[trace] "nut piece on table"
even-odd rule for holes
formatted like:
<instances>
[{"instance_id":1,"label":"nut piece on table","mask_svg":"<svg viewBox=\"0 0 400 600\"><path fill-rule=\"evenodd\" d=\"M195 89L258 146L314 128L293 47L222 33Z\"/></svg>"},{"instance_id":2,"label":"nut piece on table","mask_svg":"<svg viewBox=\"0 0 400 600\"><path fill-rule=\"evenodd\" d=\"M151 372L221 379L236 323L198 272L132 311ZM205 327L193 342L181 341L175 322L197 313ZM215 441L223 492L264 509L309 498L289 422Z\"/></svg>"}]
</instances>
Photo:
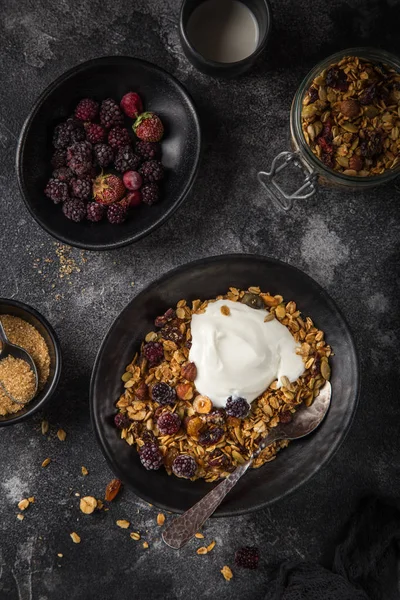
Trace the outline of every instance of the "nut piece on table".
<instances>
[{"instance_id":1,"label":"nut piece on table","mask_svg":"<svg viewBox=\"0 0 400 600\"><path fill-rule=\"evenodd\" d=\"M80 499L80 510L85 514L92 514L97 507L97 501L94 497L90 496L87 496Z\"/></svg>"}]
</instances>

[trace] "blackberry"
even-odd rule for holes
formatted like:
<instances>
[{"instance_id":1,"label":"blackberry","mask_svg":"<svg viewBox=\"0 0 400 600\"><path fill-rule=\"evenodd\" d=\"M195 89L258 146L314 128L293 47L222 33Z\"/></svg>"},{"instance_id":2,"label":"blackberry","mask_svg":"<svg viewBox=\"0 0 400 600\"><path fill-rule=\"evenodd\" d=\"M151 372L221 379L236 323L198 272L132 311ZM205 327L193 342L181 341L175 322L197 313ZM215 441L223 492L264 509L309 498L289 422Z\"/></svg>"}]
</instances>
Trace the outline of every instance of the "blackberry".
<instances>
[{"instance_id":1,"label":"blackberry","mask_svg":"<svg viewBox=\"0 0 400 600\"><path fill-rule=\"evenodd\" d=\"M67 163L71 170L79 177L87 174L91 171L92 167L92 146L89 142L85 141L81 141L73 144L68 148L67 153Z\"/></svg>"},{"instance_id":2,"label":"blackberry","mask_svg":"<svg viewBox=\"0 0 400 600\"><path fill-rule=\"evenodd\" d=\"M93 150L95 161L100 167L104 168L108 166L113 162L114 158L114 153L111 147L103 143L99 143L94 146Z\"/></svg>"},{"instance_id":3,"label":"blackberry","mask_svg":"<svg viewBox=\"0 0 400 600\"><path fill-rule=\"evenodd\" d=\"M140 448L139 453L140 460L143 466L148 470L156 470L160 468L163 463L163 458L161 453L156 443L151 442L147 442Z\"/></svg>"},{"instance_id":4,"label":"blackberry","mask_svg":"<svg viewBox=\"0 0 400 600\"><path fill-rule=\"evenodd\" d=\"M197 469L197 464L194 458L187 454L182 454L175 458L172 464L172 470L174 474L178 477L189 479L193 477L196 473Z\"/></svg>"},{"instance_id":5,"label":"blackberry","mask_svg":"<svg viewBox=\"0 0 400 600\"><path fill-rule=\"evenodd\" d=\"M97 144L103 142L106 138L106 132L105 128L101 125L96 123L88 123L85 128L86 133L86 137L89 142L93 144Z\"/></svg>"},{"instance_id":6,"label":"blackberry","mask_svg":"<svg viewBox=\"0 0 400 600\"><path fill-rule=\"evenodd\" d=\"M112 99L106 99L101 103L100 112L100 121L103 126L107 129L120 125L123 126L123 115L117 103Z\"/></svg>"},{"instance_id":7,"label":"blackberry","mask_svg":"<svg viewBox=\"0 0 400 600\"><path fill-rule=\"evenodd\" d=\"M158 429L161 435L172 435L178 432L180 428L181 424L181 420L179 416L175 413L165 412L158 418L157 423Z\"/></svg>"},{"instance_id":8,"label":"blackberry","mask_svg":"<svg viewBox=\"0 0 400 600\"><path fill-rule=\"evenodd\" d=\"M54 169L58 169L62 167L66 166L66 150L64 149L59 149L54 152L54 153L51 160L51 164Z\"/></svg>"},{"instance_id":9,"label":"blackberry","mask_svg":"<svg viewBox=\"0 0 400 600\"><path fill-rule=\"evenodd\" d=\"M50 198L56 205L69 199L68 185L64 182L60 181L57 179L50 179L46 186L44 192L48 198Z\"/></svg>"},{"instance_id":10,"label":"blackberry","mask_svg":"<svg viewBox=\"0 0 400 600\"><path fill-rule=\"evenodd\" d=\"M203 446L211 446L219 442L223 436L225 432L221 427L214 427L204 431L200 433L198 442Z\"/></svg>"},{"instance_id":11,"label":"blackberry","mask_svg":"<svg viewBox=\"0 0 400 600\"><path fill-rule=\"evenodd\" d=\"M114 149L116 149L125 146L130 143L130 137L128 132L126 128L120 127L118 126L113 128L109 131L108 138L108 144Z\"/></svg>"},{"instance_id":12,"label":"blackberry","mask_svg":"<svg viewBox=\"0 0 400 600\"><path fill-rule=\"evenodd\" d=\"M52 175L53 178L66 183L70 182L71 180L74 176L71 170L67 167L62 166L64 167L60 167L53 172Z\"/></svg>"},{"instance_id":13,"label":"blackberry","mask_svg":"<svg viewBox=\"0 0 400 600\"><path fill-rule=\"evenodd\" d=\"M256 547L247 546L237 550L235 554L235 564L239 567L250 569L257 569L259 562L259 549Z\"/></svg>"},{"instance_id":14,"label":"blackberry","mask_svg":"<svg viewBox=\"0 0 400 600\"><path fill-rule=\"evenodd\" d=\"M95 101L89 98L81 100L78 104L75 110L75 117L82 121L93 121L97 116L99 108L99 104Z\"/></svg>"},{"instance_id":15,"label":"blackberry","mask_svg":"<svg viewBox=\"0 0 400 600\"><path fill-rule=\"evenodd\" d=\"M116 203L109 206L107 210L107 217L108 221L112 224L122 224L126 220L127 216L127 211L126 207L121 204Z\"/></svg>"},{"instance_id":16,"label":"blackberry","mask_svg":"<svg viewBox=\"0 0 400 600\"><path fill-rule=\"evenodd\" d=\"M80 222L85 218L86 214L86 206L84 202L79 199L74 198L67 200L63 203L62 209L65 216L69 219L75 222Z\"/></svg>"},{"instance_id":17,"label":"blackberry","mask_svg":"<svg viewBox=\"0 0 400 600\"><path fill-rule=\"evenodd\" d=\"M159 142L148 142L141 140L136 143L135 149L136 153L144 160L153 160L159 157L161 153L161 146Z\"/></svg>"},{"instance_id":18,"label":"blackberry","mask_svg":"<svg viewBox=\"0 0 400 600\"><path fill-rule=\"evenodd\" d=\"M105 214L105 207L101 205L96 202L90 202L87 204L86 211L86 218L90 221L94 222L98 222L102 220Z\"/></svg>"},{"instance_id":19,"label":"blackberry","mask_svg":"<svg viewBox=\"0 0 400 600\"><path fill-rule=\"evenodd\" d=\"M164 382L157 382L152 388L151 395L153 401L161 405L169 405L173 406L176 401L176 390Z\"/></svg>"},{"instance_id":20,"label":"blackberry","mask_svg":"<svg viewBox=\"0 0 400 600\"><path fill-rule=\"evenodd\" d=\"M237 398L229 397L226 404L226 414L233 417L240 418L245 418L248 414L250 410L250 406L248 402L244 398L238 397Z\"/></svg>"},{"instance_id":21,"label":"blackberry","mask_svg":"<svg viewBox=\"0 0 400 600\"><path fill-rule=\"evenodd\" d=\"M118 148L114 162L115 169L120 172L124 173L131 170L136 171L136 170L140 163L139 156L135 155L132 149L129 145L125 145L125 146Z\"/></svg>"},{"instance_id":22,"label":"blackberry","mask_svg":"<svg viewBox=\"0 0 400 600\"><path fill-rule=\"evenodd\" d=\"M162 344L158 342L147 342L143 348L143 353L145 357L148 361L150 367L154 366L160 363L164 358L164 352Z\"/></svg>"},{"instance_id":23,"label":"blackberry","mask_svg":"<svg viewBox=\"0 0 400 600\"><path fill-rule=\"evenodd\" d=\"M81 123L71 118L69 118L66 122L62 123L55 128L53 136L53 144L56 149L65 149L73 143L85 140L85 133L83 127Z\"/></svg>"},{"instance_id":24,"label":"blackberry","mask_svg":"<svg viewBox=\"0 0 400 600\"><path fill-rule=\"evenodd\" d=\"M155 183L144 184L141 189L142 195L142 200L145 204L149 205L153 205L159 201L159 186Z\"/></svg>"},{"instance_id":25,"label":"blackberry","mask_svg":"<svg viewBox=\"0 0 400 600\"><path fill-rule=\"evenodd\" d=\"M83 200L87 200L91 197L92 193L92 185L91 181L89 177L79 179L79 178L71 180L70 186L73 196L79 198Z\"/></svg>"},{"instance_id":26,"label":"blackberry","mask_svg":"<svg viewBox=\"0 0 400 600\"><path fill-rule=\"evenodd\" d=\"M114 419L114 423L118 429L123 429L129 427L129 426L131 422L129 418L126 414L119 413L115 415Z\"/></svg>"},{"instance_id":27,"label":"blackberry","mask_svg":"<svg viewBox=\"0 0 400 600\"><path fill-rule=\"evenodd\" d=\"M143 163L139 170L139 172L142 176L145 182L151 183L152 182L158 182L162 180L164 176L164 168L160 161L150 160L152 161L147 161Z\"/></svg>"}]
</instances>

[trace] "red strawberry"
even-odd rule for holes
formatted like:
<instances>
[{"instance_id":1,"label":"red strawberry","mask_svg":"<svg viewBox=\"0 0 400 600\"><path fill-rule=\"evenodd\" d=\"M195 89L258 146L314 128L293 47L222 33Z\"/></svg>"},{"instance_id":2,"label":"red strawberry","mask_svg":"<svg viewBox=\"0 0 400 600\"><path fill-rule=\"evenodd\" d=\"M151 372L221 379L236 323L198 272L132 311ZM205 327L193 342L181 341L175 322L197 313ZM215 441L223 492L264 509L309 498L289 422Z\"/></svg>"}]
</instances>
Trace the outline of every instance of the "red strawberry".
<instances>
[{"instance_id":1,"label":"red strawberry","mask_svg":"<svg viewBox=\"0 0 400 600\"><path fill-rule=\"evenodd\" d=\"M138 138L145 141L152 142L158 142L162 138L164 130L163 124L159 118L155 113L149 112L145 112L140 115L136 120L133 126L134 131Z\"/></svg>"},{"instance_id":2,"label":"red strawberry","mask_svg":"<svg viewBox=\"0 0 400 600\"><path fill-rule=\"evenodd\" d=\"M120 106L123 111L128 117L136 119L143 111L143 104L141 99L137 93L133 92L129 92L123 96L121 101Z\"/></svg>"},{"instance_id":3,"label":"red strawberry","mask_svg":"<svg viewBox=\"0 0 400 600\"><path fill-rule=\"evenodd\" d=\"M103 205L108 205L118 201L126 194L126 190L122 180L117 176L113 174L99 174L93 182L93 198L99 203Z\"/></svg>"}]
</instances>

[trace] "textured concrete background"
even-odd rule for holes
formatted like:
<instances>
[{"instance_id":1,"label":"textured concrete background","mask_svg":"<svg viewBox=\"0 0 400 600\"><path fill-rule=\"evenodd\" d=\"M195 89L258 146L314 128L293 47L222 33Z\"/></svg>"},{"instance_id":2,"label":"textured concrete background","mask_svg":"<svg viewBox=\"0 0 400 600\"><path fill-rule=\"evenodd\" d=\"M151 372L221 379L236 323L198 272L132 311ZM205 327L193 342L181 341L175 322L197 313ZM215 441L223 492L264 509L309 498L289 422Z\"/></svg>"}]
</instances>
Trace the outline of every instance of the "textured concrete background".
<instances>
[{"instance_id":1,"label":"textured concrete background","mask_svg":"<svg viewBox=\"0 0 400 600\"><path fill-rule=\"evenodd\" d=\"M399 273L400 194L393 185L361 194L324 189L315 197L297 205L289 215L277 213L255 180L256 171L266 166L278 151L288 148L288 121L291 99L306 71L332 51L356 45L376 45L399 53L399 1L307 1L273 0L274 33L266 53L251 74L236 81L215 81L196 72L182 55L177 30L179 0L146 0L103 2L99 0L15 1L0 0L1 26L0 85L0 295L21 299L42 311L55 327L62 341L65 366L59 391L46 412L25 424L0 430L0 598L9 600L164 599L186 598L261 599L268 584L268 567L286 558L316 560L328 564L336 541L361 497L371 492L391 497L397 496L400 461L398 374L400 365L395 320L398 315ZM164 547L155 523L157 512L126 490L108 512L87 517L80 513L75 492L100 496L112 475L96 444L89 421L88 384L95 353L109 325L133 295L160 274L191 259L227 252L254 252L276 257L302 268L327 289L343 311L352 327L361 356L362 386L360 407L348 438L331 463L298 492L266 510L247 516L208 522L205 538L218 542L211 556L197 556L198 540L178 553ZM145 58L166 68L187 86L199 107L207 149L196 185L183 207L164 227L132 247L108 253L69 252L78 270L61 279L57 244L32 221L19 196L14 169L14 155L20 127L37 95L56 77L80 61L107 54L125 54ZM233 565L233 551L242 544L258 544L263 558L259 572L237 572L229 584L218 573L223 564ZM127 517L151 544L147 551L114 524L116 519ZM37 497L22 523L16 519L18 501L29 494ZM42 437L39 424L44 416L51 422L50 435ZM82 537L82 543L74 546L68 534L75 529ZM63 444L55 435L59 426L68 432ZM47 455L54 460L46 470L39 466ZM89 468L89 477L80 476L81 464Z\"/></svg>"}]
</instances>

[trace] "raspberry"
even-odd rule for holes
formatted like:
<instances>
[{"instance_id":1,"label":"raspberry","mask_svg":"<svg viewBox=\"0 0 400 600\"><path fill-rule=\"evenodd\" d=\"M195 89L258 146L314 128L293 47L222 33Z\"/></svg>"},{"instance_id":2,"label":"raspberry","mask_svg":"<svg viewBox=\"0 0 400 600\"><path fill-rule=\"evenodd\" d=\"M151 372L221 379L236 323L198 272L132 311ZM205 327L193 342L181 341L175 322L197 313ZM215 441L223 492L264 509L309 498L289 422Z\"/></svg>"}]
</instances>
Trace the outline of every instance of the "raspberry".
<instances>
[{"instance_id":1,"label":"raspberry","mask_svg":"<svg viewBox=\"0 0 400 600\"><path fill-rule=\"evenodd\" d=\"M111 129L108 135L108 144L114 149L116 149L128 145L130 142L130 137L128 132L125 128L117 126Z\"/></svg>"},{"instance_id":2,"label":"raspberry","mask_svg":"<svg viewBox=\"0 0 400 600\"><path fill-rule=\"evenodd\" d=\"M136 153L144 160L152 160L159 157L161 152L161 146L159 142L148 142L141 140L139 140L136 145L135 148Z\"/></svg>"},{"instance_id":3,"label":"raspberry","mask_svg":"<svg viewBox=\"0 0 400 600\"><path fill-rule=\"evenodd\" d=\"M52 173L52 177L60 181L68 183L73 177L74 176L71 170L67 167L64 167L64 166L57 169Z\"/></svg>"},{"instance_id":4,"label":"raspberry","mask_svg":"<svg viewBox=\"0 0 400 600\"><path fill-rule=\"evenodd\" d=\"M244 398L238 397L237 398L229 397L226 404L226 414L233 417L240 418L245 418L248 414L250 410L250 406L248 402Z\"/></svg>"},{"instance_id":5,"label":"raspberry","mask_svg":"<svg viewBox=\"0 0 400 600\"><path fill-rule=\"evenodd\" d=\"M153 205L159 201L159 189L157 183L150 183L144 185L141 189L143 203L149 205Z\"/></svg>"},{"instance_id":6,"label":"raspberry","mask_svg":"<svg viewBox=\"0 0 400 600\"><path fill-rule=\"evenodd\" d=\"M148 470L156 470L160 468L163 462L163 458L161 453L156 443L148 442L143 445L139 451L140 460L143 466Z\"/></svg>"},{"instance_id":7,"label":"raspberry","mask_svg":"<svg viewBox=\"0 0 400 600\"><path fill-rule=\"evenodd\" d=\"M70 118L66 122L62 123L55 128L53 136L53 144L55 148L60 149L65 149L73 143L85 140L85 133L82 125L80 122Z\"/></svg>"},{"instance_id":8,"label":"raspberry","mask_svg":"<svg viewBox=\"0 0 400 600\"><path fill-rule=\"evenodd\" d=\"M98 222L102 220L105 214L105 207L101 205L96 202L90 202L87 204L86 211L86 218L90 221L94 222Z\"/></svg>"},{"instance_id":9,"label":"raspberry","mask_svg":"<svg viewBox=\"0 0 400 600\"><path fill-rule=\"evenodd\" d=\"M82 200L73 198L65 201L62 207L63 212L66 217L71 220L75 222L80 222L85 218L86 214L86 205Z\"/></svg>"},{"instance_id":10,"label":"raspberry","mask_svg":"<svg viewBox=\"0 0 400 600\"><path fill-rule=\"evenodd\" d=\"M123 115L117 103L112 99L107 99L102 102L100 109L100 122L106 129L110 129L112 127L118 126L123 124Z\"/></svg>"},{"instance_id":11,"label":"raspberry","mask_svg":"<svg viewBox=\"0 0 400 600\"><path fill-rule=\"evenodd\" d=\"M126 220L127 216L127 211L125 207L119 204L113 204L108 207L107 212L107 217L108 221L112 224L121 224Z\"/></svg>"},{"instance_id":12,"label":"raspberry","mask_svg":"<svg viewBox=\"0 0 400 600\"><path fill-rule=\"evenodd\" d=\"M140 97L137 93L133 92L128 92L130 93L125 94L122 99L120 104L121 108L128 117L137 119L138 115L143 112L143 105L142 101Z\"/></svg>"},{"instance_id":13,"label":"raspberry","mask_svg":"<svg viewBox=\"0 0 400 600\"><path fill-rule=\"evenodd\" d=\"M162 164L158 161L153 160L144 162L138 172L143 176L144 181L149 182L158 182L162 180L164 176L164 169Z\"/></svg>"},{"instance_id":14,"label":"raspberry","mask_svg":"<svg viewBox=\"0 0 400 600\"><path fill-rule=\"evenodd\" d=\"M67 183L60 181L56 179L50 179L46 186L44 192L55 204L59 204L61 202L68 200L69 196L68 187Z\"/></svg>"},{"instance_id":15,"label":"raspberry","mask_svg":"<svg viewBox=\"0 0 400 600\"><path fill-rule=\"evenodd\" d=\"M235 564L239 567L250 569L257 569L259 562L259 549L256 547L247 546L237 550L235 554Z\"/></svg>"},{"instance_id":16,"label":"raspberry","mask_svg":"<svg viewBox=\"0 0 400 600\"><path fill-rule=\"evenodd\" d=\"M108 166L113 162L114 158L114 153L111 147L106 144L102 143L98 143L93 147L95 161L100 167L104 168Z\"/></svg>"},{"instance_id":17,"label":"raspberry","mask_svg":"<svg viewBox=\"0 0 400 600\"><path fill-rule=\"evenodd\" d=\"M114 418L114 422L117 428L120 429L128 428L131 422L129 418L126 414L125 414L120 413L116 414Z\"/></svg>"},{"instance_id":18,"label":"raspberry","mask_svg":"<svg viewBox=\"0 0 400 600\"><path fill-rule=\"evenodd\" d=\"M180 428L181 424L181 420L179 416L175 413L165 412L158 418L157 423L158 428L161 435L172 435L178 432Z\"/></svg>"},{"instance_id":19,"label":"raspberry","mask_svg":"<svg viewBox=\"0 0 400 600\"><path fill-rule=\"evenodd\" d=\"M64 149L59 149L54 152L54 153L51 160L51 164L54 169L57 169L66 166L66 150Z\"/></svg>"},{"instance_id":20,"label":"raspberry","mask_svg":"<svg viewBox=\"0 0 400 600\"><path fill-rule=\"evenodd\" d=\"M178 477L189 479L195 476L197 468L197 464L194 458L187 454L182 454L175 458L172 464L172 470L174 474Z\"/></svg>"},{"instance_id":21,"label":"raspberry","mask_svg":"<svg viewBox=\"0 0 400 600\"><path fill-rule=\"evenodd\" d=\"M88 123L85 128L86 132L86 137L89 142L93 144L97 144L103 142L106 138L106 132L105 128L101 125L96 123Z\"/></svg>"},{"instance_id":22,"label":"raspberry","mask_svg":"<svg viewBox=\"0 0 400 600\"><path fill-rule=\"evenodd\" d=\"M92 184L90 178L85 178L79 179L73 179L70 184L72 195L83 200L87 200L91 197L92 191Z\"/></svg>"},{"instance_id":23,"label":"raspberry","mask_svg":"<svg viewBox=\"0 0 400 600\"><path fill-rule=\"evenodd\" d=\"M143 353L145 357L148 361L150 367L154 366L160 363L164 358L164 352L162 344L158 342L148 342L143 349Z\"/></svg>"},{"instance_id":24,"label":"raspberry","mask_svg":"<svg viewBox=\"0 0 400 600\"><path fill-rule=\"evenodd\" d=\"M115 169L120 172L124 173L131 170L135 171L140 164L140 160L138 156L134 154L133 150L129 145L125 145L125 146L118 148L114 162Z\"/></svg>"},{"instance_id":25,"label":"raspberry","mask_svg":"<svg viewBox=\"0 0 400 600\"><path fill-rule=\"evenodd\" d=\"M82 121L92 121L96 118L98 113L99 107L98 103L93 100L89 98L81 100L78 104L75 110L75 117Z\"/></svg>"},{"instance_id":26,"label":"raspberry","mask_svg":"<svg viewBox=\"0 0 400 600\"><path fill-rule=\"evenodd\" d=\"M68 148L67 153L67 163L71 170L79 177L89 173L92 168L92 145L86 141L84 141L75 143Z\"/></svg>"},{"instance_id":27,"label":"raspberry","mask_svg":"<svg viewBox=\"0 0 400 600\"><path fill-rule=\"evenodd\" d=\"M123 176L123 180L125 187L129 190L135 191L139 189L141 187L142 183L142 177L137 171L131 170L130 171L126 171Z\"/></svg>"},{"instance_id":28,"label":"raspberry","mask_svg":"<svg viewBox=\"0 0 400 600\"><path fill-rule=\"evenodd\" d=\"M220 427L214 427L204 431L200 433L198 442L203 446L210 446L215 444L220 441L224 434L224 430Z\"/></svg>"},{"instance_id":29,"label":"raspberry","mask_svg":"<svg viewBox=\"0 0 400 600\"><path fill-rule=\"evenodd\" d=\"M176 401L176 390L164 382L160 382L155 384L152 388L151 394L153 401L154 401L161 405L169 405L173 406Z\"/></svg>"}]
</instances>

